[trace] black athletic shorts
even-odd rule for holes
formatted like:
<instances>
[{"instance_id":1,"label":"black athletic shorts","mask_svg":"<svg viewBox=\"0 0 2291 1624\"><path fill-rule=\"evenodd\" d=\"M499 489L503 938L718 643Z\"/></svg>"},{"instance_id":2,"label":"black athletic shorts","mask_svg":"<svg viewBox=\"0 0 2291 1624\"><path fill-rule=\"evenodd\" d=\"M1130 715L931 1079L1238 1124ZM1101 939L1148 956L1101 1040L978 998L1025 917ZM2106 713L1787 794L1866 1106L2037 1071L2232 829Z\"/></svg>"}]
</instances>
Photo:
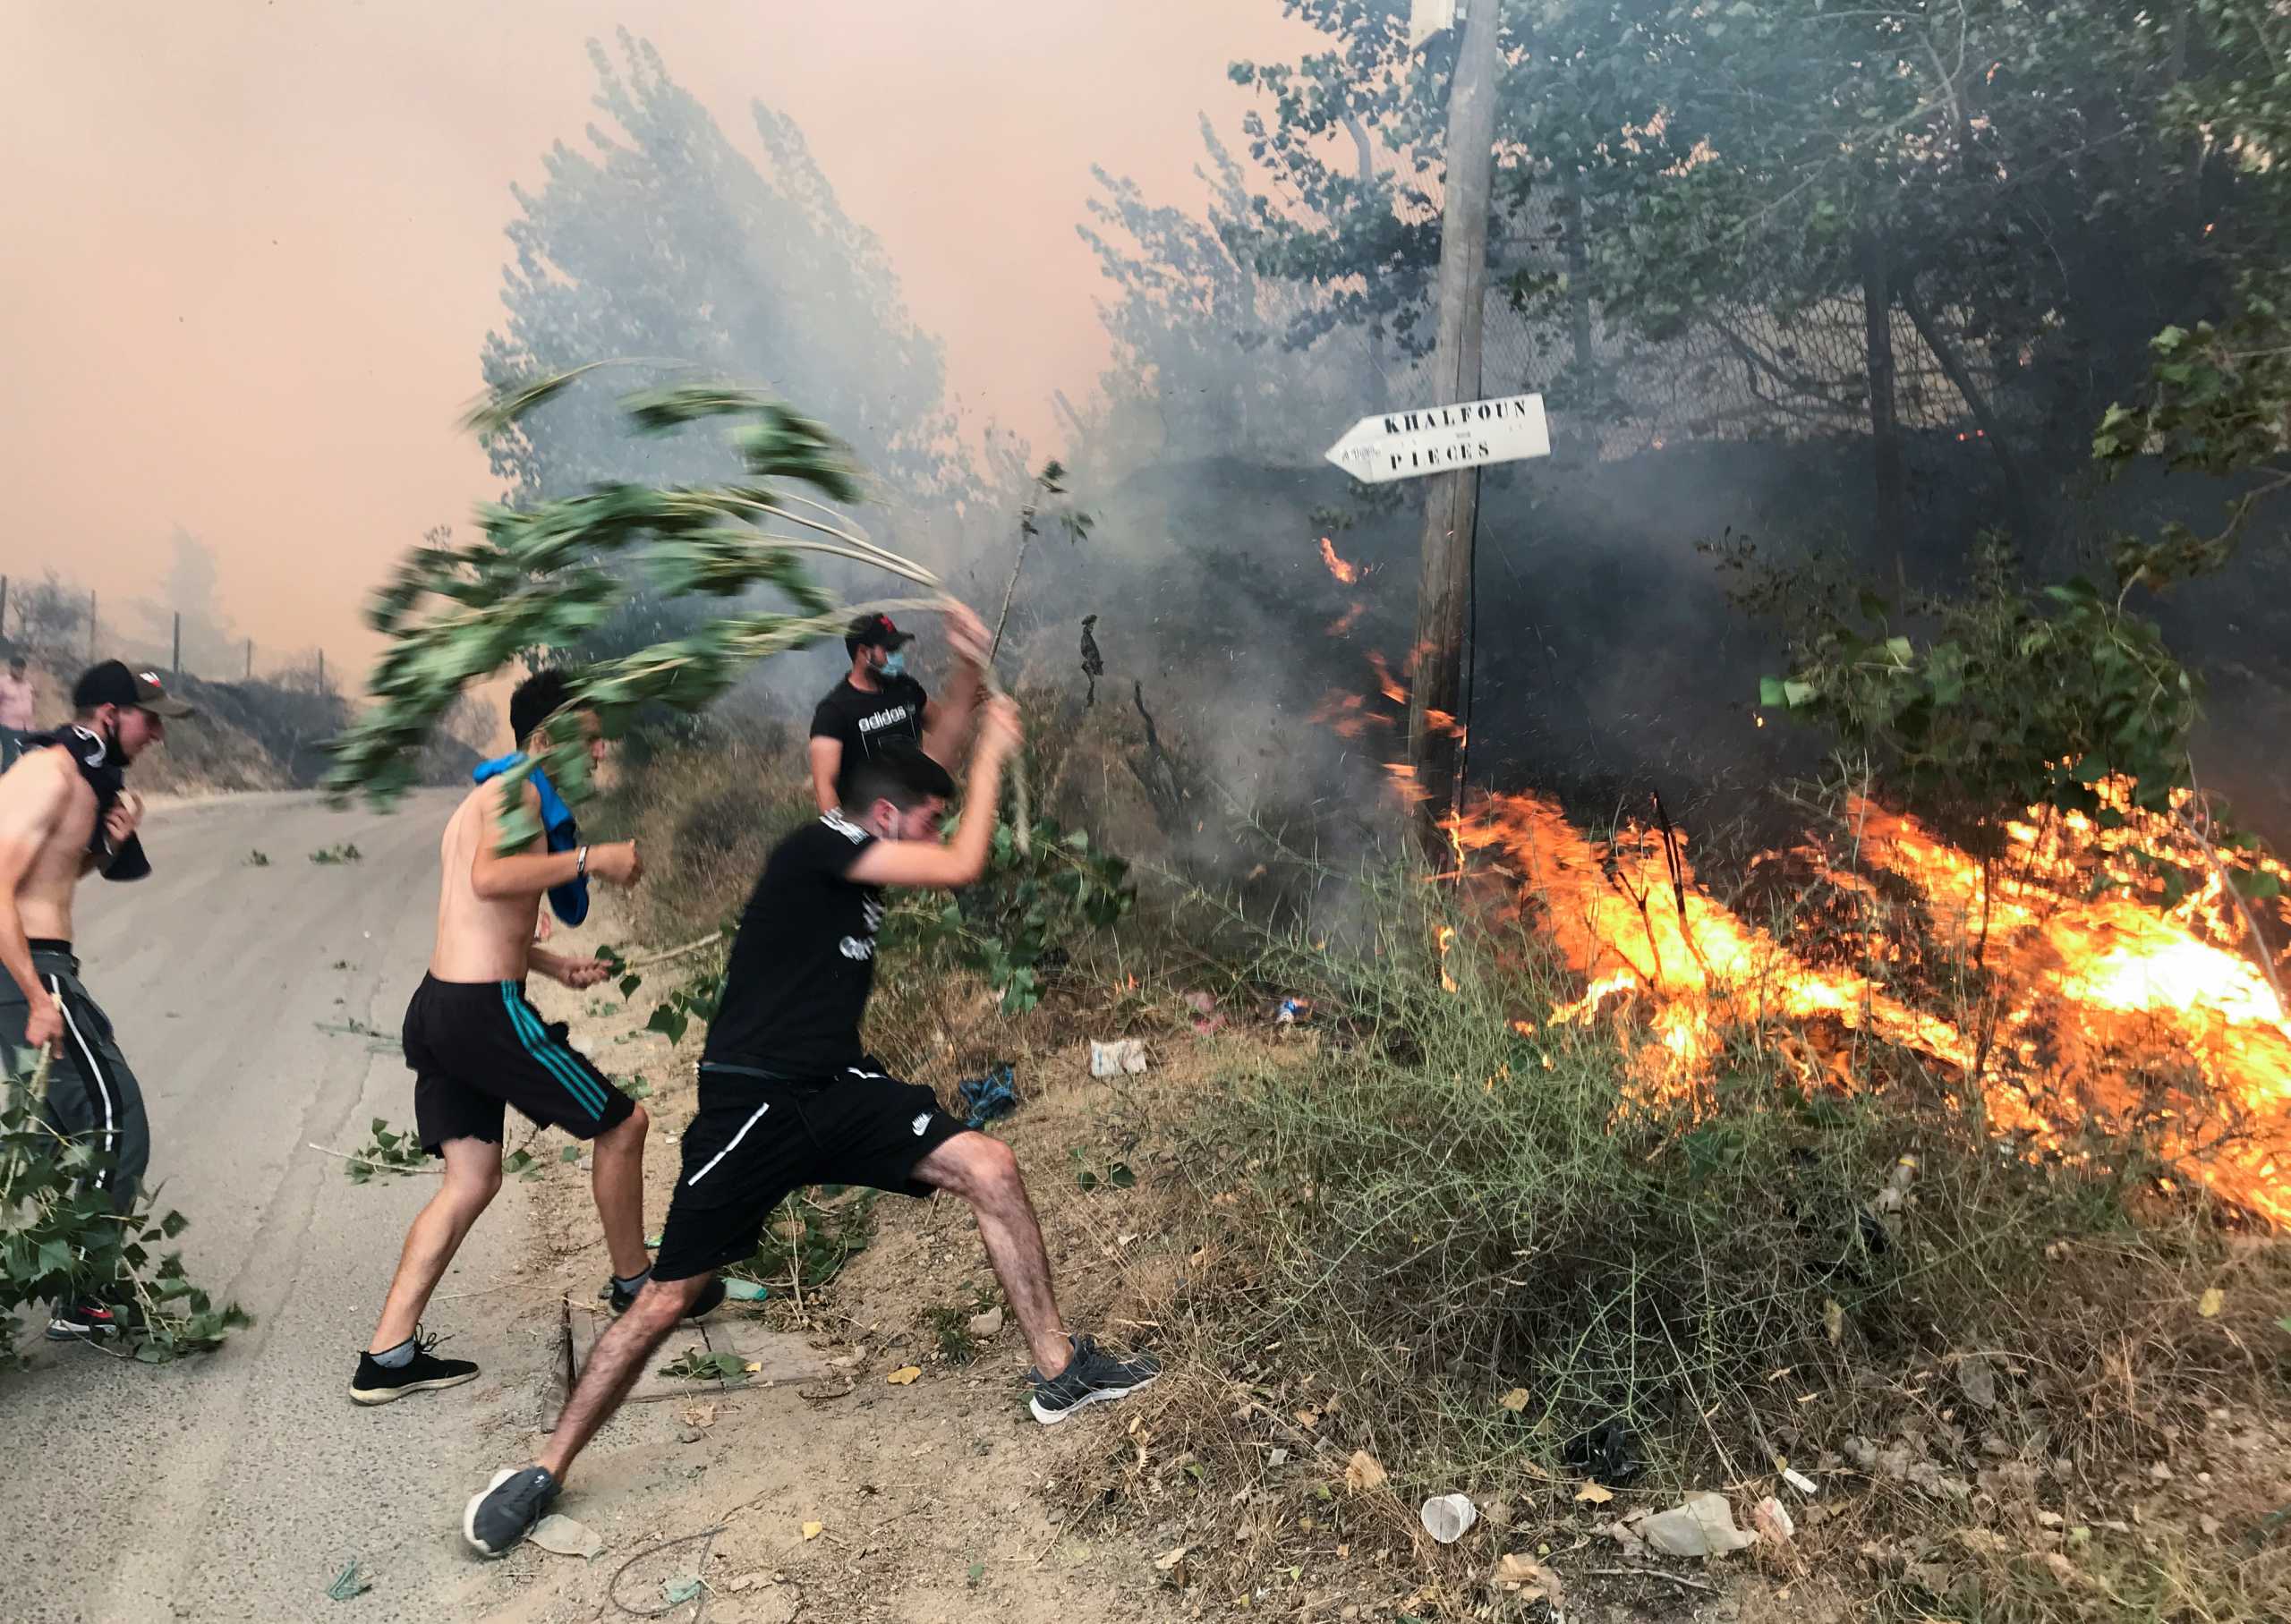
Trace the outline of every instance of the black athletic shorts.
<instances>
[{"instance_id":1,"label":"black athletic shorts","mask_svg":"<svg viewBox=\"0 0 2291 1624\"><path fill-rule=\"evenodd\" d=\"M567 1025L545 1024L515 982L449 982L426 974L408 1006L403 1027L404 1053L416 1077L414 1096L417 1133L424 1152L440 1156L445 1141L465 1136L499 1144L503 1138L505 1107L513 1106L536 1124L560 1127L576 1138L592 1139L628 1118L634 1108L630 1099L567 1043Z\"/></svg>"},{"instance_id":2,"label":"black athletic shorts","mask_svg":"<svg viewBox=\"0 0 2291 1624\"><path fill-rule=\"evenodd\" d=\"M746 1258L754 1251L771 1212L795 1189L813 1184L859 1185L920 1197L933 1191L912 1177L917 1162L967 1126L941 1110L932 1090L889 1076L871 1059L829 1078L796 1080L708 1062L700 1068L700 1111L685 1133L681 1167L652 1269L653 1279L669 1281L703 1275Z\"/></svg>"}]
</instances>

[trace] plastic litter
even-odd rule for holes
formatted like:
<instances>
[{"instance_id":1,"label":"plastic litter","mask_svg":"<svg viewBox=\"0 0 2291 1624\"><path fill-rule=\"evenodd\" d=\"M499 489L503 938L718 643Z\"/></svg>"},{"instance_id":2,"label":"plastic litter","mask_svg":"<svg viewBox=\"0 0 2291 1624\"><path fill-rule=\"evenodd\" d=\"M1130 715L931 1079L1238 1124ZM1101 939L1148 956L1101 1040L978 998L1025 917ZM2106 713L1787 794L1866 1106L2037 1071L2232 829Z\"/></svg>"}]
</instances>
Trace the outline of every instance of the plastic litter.
<instances>
[{"instance_id":1,"label":"plastic litter","mask_svg":"<svg viewBox=\"0 0 2291 1624\"><path fill-rule=\"evenodd\" d=\"M759 1301L768 1298L768 1288L754 1281L728 1276L724 1279L727 1299L737 1301Z\"/></svg>"},{"instance_id":2,"label":"plastic litter","mask_svg":"<svg viewBox=\"0 0 2291 1624\"><path fill-rule=\"evenodd\" d=\"M361 1572L359 1563L354 1560L347 1564L328 1587L327 1593L330 1599L339 1602L348 1601L371 1588L371 1579Z\"/></svg>"},{"instance_id":3,"label":"plastic litter","mask_svg":"<svg viewBox=\"0 0 2291 1624\"><path fill-rule=\"evenodd\" d=\"M1427 1499L1420 1509L1419 1520L1428 1534L1441 1544L1453 1544L1478 1521L1478 1509L1466 1495L1457 1492Z\"/></svg>"},{"instance_id":4,"label":"plastic litter","mask_svg":"<svg viewBox=\"0 0 2291 1624\"><path fill-rule=\"evenodd\" d=\"M1708 1492L1689 1495L1680 1506L1633 1521L1634 1532L1655 1550L1667 1555L1684 1558L1706 1557L1738 1551L1756 1542L1758 1535L1735 1527L1728 1501L1721 1494Z\"/></svg>"},{"instance_id":5,"label":"plastic litter","mask_svg":"<svg viewBox=\"0 0 2291 1624\"><path fill-rule=\"evenodd\" d=\"M1014 1083L1014 1068L1009 1062L999 1062L983 1077L963 1079L957 1086L961 1102L970 1109L966 1125L973 1130L982 1129L987 1122L1014 1112L1018 1103Z\"/></svg>"},{"instance_id":6,"label":"plastic litter","mask_svg":"<svg viewBox=\"0 0 2291 1624\"><path fill-rule=\"evenodd\" d=\"M1311 1007L1309 1000L1293 997L1282 999L1279 1005L1274 1018L1274 1025L1292 1025L1308 1017Z\"/></svg>"},{"instance_id":7,"label":"plastic litter","mask_svg":"<svg viewBox=\"0 0 2291 1624\"><path fill-rule=\"evenodd\" d=\"M1769 1496L1763 1499L1753 1508L1750 1522L1759 1535L1773 1543L1786 1543L1795 1537L1795 1523L1777 1497Z\"/></svg>"},{"instance_id":8,"label":"plastic litter","mask_svg":"<svg viewBox=\"0 0 2291 1624\"><path fill-rule=\"evenodd\" d=\"M1090 1070L1093 1077L1104 1078L1124 1074L1136 1075L1146 1072L1148 1065L1144 1041L1140 1039L1125 1039L1109 1042L1091 1042Z\"/></svg>"}]
</instances>

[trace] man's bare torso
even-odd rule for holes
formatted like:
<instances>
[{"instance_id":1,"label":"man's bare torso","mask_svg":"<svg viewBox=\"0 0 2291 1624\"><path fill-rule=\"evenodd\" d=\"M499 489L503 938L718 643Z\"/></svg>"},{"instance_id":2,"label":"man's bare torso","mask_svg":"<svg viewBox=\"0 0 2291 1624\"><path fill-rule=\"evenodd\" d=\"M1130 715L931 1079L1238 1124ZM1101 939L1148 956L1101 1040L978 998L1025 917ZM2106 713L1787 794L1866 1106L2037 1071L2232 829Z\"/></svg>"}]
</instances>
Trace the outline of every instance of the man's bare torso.
<instances>
[{"instance_id":1,"label":"man's bare torso","mask_svg":"<svg viewBox=\"0 0 2291 1624\"><path fill-rule=\"evenodd\" d=\"M501 793L498 783L486 783L472 790L449 821L441 841L442 876L435 947L430 966L431 974L446 982L524 981L541 898L531 895L491 901L476 895L472 869L494 823L490 815ZM538 807L538 794L528 785L524 787L530 804Z\"/></svg>"},{"instance_id":2,"label":"man's bare torso","mask_svg":"<svg viewBox=\"0 0 2291 1624\"><path fill-rule=\"evenodd\" d=\"M19 914L27 937L69 941L72 936L72 900L76 885L86 870L85 858L97 818L97 798L66 751L58 745L20 761L14 771L29 773L49 772L68 780L68 800L64 816L42 845L19 883L15 897Z\"/></svg>"}]
</instances>

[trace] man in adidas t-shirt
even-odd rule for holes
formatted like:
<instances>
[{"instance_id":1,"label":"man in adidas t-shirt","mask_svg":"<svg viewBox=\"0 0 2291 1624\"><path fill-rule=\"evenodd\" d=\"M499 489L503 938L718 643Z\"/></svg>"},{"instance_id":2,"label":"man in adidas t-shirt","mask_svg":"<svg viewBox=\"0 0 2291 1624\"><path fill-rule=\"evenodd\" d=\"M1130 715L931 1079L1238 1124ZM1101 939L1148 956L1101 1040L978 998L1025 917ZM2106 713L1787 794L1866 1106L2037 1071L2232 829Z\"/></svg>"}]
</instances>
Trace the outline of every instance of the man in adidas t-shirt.
<instances>
[{"instance_id":1,"label":"man in adidas t-shirt","mask_svg":"<svg viewBox=\"0 0 2291 1624\"><path fill-rule=\"evenodd\" d=\"M907 650L915 634L900 630L887 614L862 614L848 627L845 640L851 667L815 708L807 750L815 801L823 813L841 805L844 777L853 768L895 741L920 744L924 753L943 764L956 758L982 688L990 639L982 621L966 606L951 602L943 615L950 643L958 663L944 700L933 701L906 667Z\"/></svg>"},{"instance_id":2,"label":"man in adidas t-shirt","mask_svg":"<svg viewBox=\"0 0 2291 1624\"><path fill-rule=\"evenodd\" d=\"M937 829L954 786L945 769L910 743L886 746L847 774L847 804L790 834L775 847L741 920L700 1071L700 1110L685 1135L680 1171L648 1285L596 1348L536 1463L502 1471L464 1508L464 1535L481 1555L500 1556L523 1538L556 1500L567 1468L720 1269L752 1254L771 1212L796 1187L817 1183L856 1184L919 1196L949 1190L972 1205L994 1270L1036 1362L1031 1413L1052 1424L1089 1403L1122 1398L1158 1375L1153 1360L1121 1361L1062 1330L1039 1228L1009 1148L944 1113L931 1090L890 1077L863 1048L858 1030L872 986L876 934L887 885L950 889L975 881L986 864L1002 765L1020 742L1016 706L1002 696L991 701L972 761L960 829L942 845Z\"/></svg>"}]
</instances>

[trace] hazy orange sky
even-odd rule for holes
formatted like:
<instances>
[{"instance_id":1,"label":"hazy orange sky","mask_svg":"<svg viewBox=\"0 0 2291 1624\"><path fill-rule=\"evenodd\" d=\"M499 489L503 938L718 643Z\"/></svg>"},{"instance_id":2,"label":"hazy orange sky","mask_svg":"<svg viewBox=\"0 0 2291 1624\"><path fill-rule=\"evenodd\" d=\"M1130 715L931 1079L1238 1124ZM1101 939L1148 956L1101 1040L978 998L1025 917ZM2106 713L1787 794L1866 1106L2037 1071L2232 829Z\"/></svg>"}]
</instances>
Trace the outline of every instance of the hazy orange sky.
<instances>
[{"instance_id":1,"label":"hazy orange sky","mask_svg":"<svg viewBox=\"0 0 2291 1624\"><path fill-rule=\"evenodd\" d=\"M595 115L586 42L625 23L659 46L671 75L706 102L736 145L757 151L748 103L759 98L796 120L848 213L883 238L917 321L944 340L953 391L1051 451L1051 391L1085 397L1105 362L1094 259L1076 235L1094 163L1138 178L1155 199L1198 206L1199 112L1232 137L1247 99L1223 72L1233 57L1294 55L1318 37L1281 16L1279 0L881 0L864 5L771 0L652 0L648 4L200 0L196 5L96 8L0 0L0 142L10 216L0 260L0 448L10 493L0 571L19 578L51 565L98 589L107 623L155 588L178 523L216 548L222 600L259 654L322 644L345 667L371 654L358 608L396 554L495 490L481 455L450 424L478 387L478 346L498 322L512 181L536 184L550 141L577 142Z\"/></svg>"}]
</instances>

